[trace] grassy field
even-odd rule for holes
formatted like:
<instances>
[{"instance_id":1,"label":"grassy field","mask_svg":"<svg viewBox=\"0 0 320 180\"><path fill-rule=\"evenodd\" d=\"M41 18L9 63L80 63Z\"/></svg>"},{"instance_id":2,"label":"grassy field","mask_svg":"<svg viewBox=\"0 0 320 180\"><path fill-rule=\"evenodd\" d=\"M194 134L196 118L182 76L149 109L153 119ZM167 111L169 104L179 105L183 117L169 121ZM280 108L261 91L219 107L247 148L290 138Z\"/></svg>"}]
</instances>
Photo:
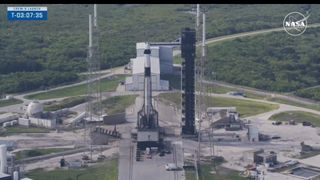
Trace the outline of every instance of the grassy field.
<instances>
[{"instance_id":1,"label":"grassy field","mask_svg":"<svg viewBox=\"0 0 320 180\"><path fill-rule=\"evenodd\" d=\"M179 55L175 55L173 58L173 63L176 64L181 64L182 60L181 54L177 54Z\"/></svg>"},{"instance_id":2,"label":"grassy field","mask_svg":"<svg viewBox=\"0 0 320 180\"><path fill-rule=\"evenodd\" d=\"M280 103L285 104L291 105L294 106L301 107L305 108L312 109L320 111L320 105L310 105L302 103L296 102L297 101L292 101L280 98L275 97L271 97L266 99L267 100Z\"/></svg>"},{"instance_id":3,"label":"grassy field","mask_svg":"<svg viewBox=\"0 0 320 180\"><path fill-rule=\"evenodd\" d=\"M1 136L12 135L12 134L27 133L48 133L51 131L48 129L43 128L29 127L30 128L19 126L15 126L17 127L7 127L6 130L1 133Z\"/></svg>"},{"instance_id":4,"label":"grassy field","mask_svg":"<svg viewBox=\"0 0 320 180\"><path fill-rule=\"evenodd\" d=\"M235 88L231 88L222 86L215 84L204 84L207 86L205 86L208 93L224 94L229 92L232 91L237 91L237 89Z\"/></svg>"},{"instance_id":5,"label":"grassy field","mask_svg":"<svg viewBox=\"0 0 320 180\"><path fill-rule=\"evenodd\" d=\"M126 108L135 102L135 97L136 99L137 95L127 95L125 96L115 96L102 101L102 106L104 110L108 115L112 115L124 112Z\"/></svg>"},{"instance_id":6,"label":"grassy field","mask_svg":"<svg viewBox=\"0 0 320 180\"><path fill-rule=\"evenodd\" d=\"M218 85L207 85L206 87L207 92L219 94L224 94L230 91L239 91L244 92L247 98L257 99L261 99L273 102L278 102L278 103L290 105L300 107L317 110L320 111L320 105L311 105L299 102L293 101L290 100L277 97L273 97L270 95L262 95L258 94L245 90L238 90L235 86L234 88L226 87Z\"/></svg>"},{"instance_id":7,"label":"grassy field","mask_svg":"<svg viewBox=\"0 0 320 180\"><path fill-rule=\"evenodd\" d=\"M0 107L10 106L11 105L23 103L23 101L16 99L12 98L14 99L4 100L0 100Z\"/></svg>"},{"instance_id":8,"label":"grassy field","mask_svg":"<svg viewBox=\"0 0 320 180\"><path fill-rule=\"evenodd\" d=\"M207 106L212 107L234 106L235 106L242 117L246 117L254 115L259 114L273 110L277 109L280 107L279 106L274 104L270 104L258 102L247 100L234 99L228 98L214 97L205 98L209 101L207 101Z\"/></svg>"},{"instance_id":9,"label":"grassy field","mask_svg":"<svg viewBox=\"0 0 320 180\"><path fill-rule=\"evenodd\" d=\"M86 98L88 97L84 96L80 96L78 97L73 97L67 98L61 101L53 103L49 105L45 105L44 108L45 111L55 111L60 109L73 107L79 104L81 104L85 102L86 102Z\"/></svg>"},{"instance_id":10,"label":"grassy field","mask_svg":"<svg viewBox=\"0 0 320 180\"><path fill-rule=\"evenodd\" d=\"M41 93L34 94L26 96L25 97L25 98L30 99L35 99L42 100L47 99L60 98L65 97L82 95L86 94L87 88L87 84L81 84L83 85L79 85L50 91ZM117 76L109 79L107 78L101 80L101 88L102 92L107 91L115 91L120 81L124 80L125 78L125 76Z\"/></svg>"},{"instance_id":11,"label":"grassy field","mask_svg":"<svg viewBox=\"0 0 320 180\"><path fill-rule=\"evenodd\" d=\"M294 120L294 121L302 123L303 121L307 121L312 123L314 125L318 127L320 127L320 117L319 115L307 112L297 111L291 111L287 112L284 112L277 114L274 115L269 118L270 120L285 121Z\"/></svg>"},{"instance_id":12,"label":"grassy field","mask_svg":"<svg viewBox=\"0 0 320 180\"><path fill-rule=\"evenodd\" d=\"M238 112L239 112L242 117L246 117L266 112L279 108L279 106L274 104L270 104L252 101L250 100L245 100L228 98L216 97L208 97L206 98L204 103L205 103L207 107L219 107L232 106L236 107ZM180 106L181 102L181 97L180 93L163 93L159 95L159 98L162 98Z\"/></svg>"},{"instance_id":13,"label":"grassy field","mask_svg":"<svg viewBox=\"0 0 320 180\"><path fill-rule=\"evenodd\" d=\"M212 165L208 164L202 164L199 173L199 179L202 180L242 180L246 180L247 178L239 176L239 172L237 171L236 171L218 166L216 170L217 174L213 174L209 173L213 170ZM186 175L186 180L196 180L196 176L194 171L186 171L185 177Z\"/></svg>"},{"instance_id":14,"label":"grassy field","mask_svg":"<svg viewBox=\"0 0 320 180\"><path fill-rule=\"evenodd\" d=\"M26 158L40 156L48 154L60 152L72 149L70 148L49 148L47 149L39 149L25 150L19 151L14 153L16 158L16 160L18 160Z\"/></svg>"},{"instance_id":15,"label":"grassy field","mask_svg":"<svg viewBox=\"0 0 320 180\"><path fill-rule=\"evenodd\" d=\"M117 180L118 176L118 159L116 158L112 158L114 159L109 159L105 161L104 162L90 167L85 169L71 169L67 170L59 169L51 171L44 171L41 169L35 170L31 172L26 174L26 176L34 180L44 180L42 179L51 180L90 180Z\"/></svg>"}]
</instances>

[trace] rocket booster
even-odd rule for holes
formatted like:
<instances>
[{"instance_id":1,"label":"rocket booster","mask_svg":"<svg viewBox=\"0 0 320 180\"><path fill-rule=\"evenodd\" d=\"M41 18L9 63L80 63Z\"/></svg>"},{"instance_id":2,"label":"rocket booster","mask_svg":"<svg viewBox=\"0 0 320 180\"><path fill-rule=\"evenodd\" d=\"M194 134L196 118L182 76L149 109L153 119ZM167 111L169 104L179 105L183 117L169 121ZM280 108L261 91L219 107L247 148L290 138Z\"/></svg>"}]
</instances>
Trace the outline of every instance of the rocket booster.
<instances>
[{"instance_id":1,"label":"rocket booster","mask_svg":"<svg viewBox=\"0 0 320 180\"><path fill-rule=\"evenodd\" d=\"M147 42L146 47L146 48L144 52L145 58L145 67L144 82L145 80L144 87L144 106L145 104L144 112L147 118L148 123L149 121L150 116L152 109L152 92L151 85L152 87L151 80L151 65L150 58L151 52L149 44Z\"/></svg>"}]
</instances>

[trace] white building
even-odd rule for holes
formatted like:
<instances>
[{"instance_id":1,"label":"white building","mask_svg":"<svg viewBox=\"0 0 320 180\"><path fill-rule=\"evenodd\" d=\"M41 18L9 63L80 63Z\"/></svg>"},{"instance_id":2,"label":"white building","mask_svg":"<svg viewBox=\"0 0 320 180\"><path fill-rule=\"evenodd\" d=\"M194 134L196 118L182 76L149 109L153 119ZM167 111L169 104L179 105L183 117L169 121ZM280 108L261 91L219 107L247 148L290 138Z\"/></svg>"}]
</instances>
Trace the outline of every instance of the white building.
<instances>
[{"instance_id":1,"label":"white building","mask_svg":"<svg viewBox=\"0 0 320 180\"><path fill-rule=\"evenodd\" d=\"M29 117L30 121L30 124L35 125L39 127L51 128L55 128L56 126L56 120L54 119L44 119Z\"/></svg>"},{"instance_id":2,"label":"white building","mask_svg":"<svg viewBox=\"0 0 320 180\"><path fill-rule=\"evenodd\" d=\"M50 128L55 128L56 126L56 120L54 119L46 119L31 117L27 118L19 118L18 123L20 125L30 127L28 126L32 125L39 127Z\"/></svg>"},{"instance_id":3,"label":"white building","mask_svg":"<svg viewBox=\"0 0 320 180\"><path fill-rule=\"evenodd\" d=\"M254 125L253 124L249 124L248 127L248 137L250 142L258 142L259 140L259 132L258 128Z\"/></svg>"},{"instance_id":4,"label":"white building","mask_svg":"<svg viewBox=\"0 0 320 180\"><path fill-rule=\"evenodd\" d=\"M173 71L173 46L160 45L150 45L151 53L151 57L154 57L159 59L160 69L160 73L163 74L171 74ZM136 44L137 57L144 57L144 51L146 47L146 43L142 42Z\"/></svg>"},{"instance_id":5,"label":"white building","mask_svg":"<svg viewBox=\"0 0 320 180\"><path fill-rule=\"evenodd\" d=\"M165 74L172 73L173 69L173 50L172 46L150 46L151 52L151 69L152 85L152 89L158 91L169 90L169 82L165 80L160 80L160 74ZM142 91L144 87L144 66L145 58L144 51L146 47L146 43L137 43L136 46L137 53L137 57L130 59L130 66L132 70L132 76L126 78L125 86L126 90L131 90L136 91L134 90Z\"/></svg>"}]
</instances>

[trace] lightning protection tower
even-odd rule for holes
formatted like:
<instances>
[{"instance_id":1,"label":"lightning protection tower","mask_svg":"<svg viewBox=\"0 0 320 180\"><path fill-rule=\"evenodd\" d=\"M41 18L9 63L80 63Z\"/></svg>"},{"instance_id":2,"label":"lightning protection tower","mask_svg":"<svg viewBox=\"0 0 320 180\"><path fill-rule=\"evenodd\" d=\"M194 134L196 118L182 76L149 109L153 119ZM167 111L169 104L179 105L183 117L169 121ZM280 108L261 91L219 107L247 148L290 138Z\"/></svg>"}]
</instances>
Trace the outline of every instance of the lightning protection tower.
<instances>
[{"instance_id":1,"label":"lightning protection tower","mask_svg":"<svg viewBox=\"0 0 320 180\"><path fill-rule=\"evenodd\" d=\"M100 63L99 40L99 31L97 21L97 6L95 3L94 8L94 15L92 20L92 14L89 14L89 41L87 61L88 68L87 81L87 102L86 109L85 128L85 132L84 136L86 145L89 145L88 138L87 136L91 137L92 128L90 124L96 121L100 121L102 117L101 96L101 90L99 70L100 70ZM92 148L92 142L91 138L89 140ZM90 134L88 134L88 129Z\"/></svg>"}]
</instances>

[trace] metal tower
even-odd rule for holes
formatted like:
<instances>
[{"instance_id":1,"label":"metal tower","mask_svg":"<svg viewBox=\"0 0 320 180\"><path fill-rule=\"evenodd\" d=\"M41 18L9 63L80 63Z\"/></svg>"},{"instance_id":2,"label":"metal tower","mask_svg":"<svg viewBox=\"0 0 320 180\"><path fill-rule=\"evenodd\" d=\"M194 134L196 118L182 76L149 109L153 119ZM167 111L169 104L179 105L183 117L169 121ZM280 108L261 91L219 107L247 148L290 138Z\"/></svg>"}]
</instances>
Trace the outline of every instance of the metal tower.
<instances>
[{"instance_id":1,"label":"metal tower","mask_svg":"<svg viewBox=\"0 0 320 180\"><path fill-rule=\"evenodd\" d=\"M199 42L201 36L201 57L197 56L196 65L196 89L199 93L197 97L196 98L196 112L197 116L198 124L198 160L200 160L201 150L201 125L202 121L206 119L206 97L207 95L205 86L203 82L204 78L204 64L206 60L206 42L205 44L206 38L206 33L205 20L206 22L205 10L201 13L199 5L197 5L197 19L196 24L197 28L196 28L198 32L201 30L200 23L200 14L203 14L202 15L202 36L198 35L197 37L197 41Z\"/></svg>"},{"instance_id":2,"label":"metal tower","mask_svg":"<svg viewBox=\"0 0 320 180\"><path fill-rule=\"evenodd\" d=\"M94 16L92 20L92 14L89 14L89 41L87 61L88 66L87 83L87 103L86 108L85 129L85 133L84 135L86 144L89 145L87 138L89 135L90 144L92 148L92 143L91 136L92 128L89 124L95 121L99 121L102 115L101 99L100 75L99 77L100 64L99 41L99 31L97 21L97 6L95 3L94 8ZM89 134L86 133L89 128Z\"/></svg>"}]
</instances>

